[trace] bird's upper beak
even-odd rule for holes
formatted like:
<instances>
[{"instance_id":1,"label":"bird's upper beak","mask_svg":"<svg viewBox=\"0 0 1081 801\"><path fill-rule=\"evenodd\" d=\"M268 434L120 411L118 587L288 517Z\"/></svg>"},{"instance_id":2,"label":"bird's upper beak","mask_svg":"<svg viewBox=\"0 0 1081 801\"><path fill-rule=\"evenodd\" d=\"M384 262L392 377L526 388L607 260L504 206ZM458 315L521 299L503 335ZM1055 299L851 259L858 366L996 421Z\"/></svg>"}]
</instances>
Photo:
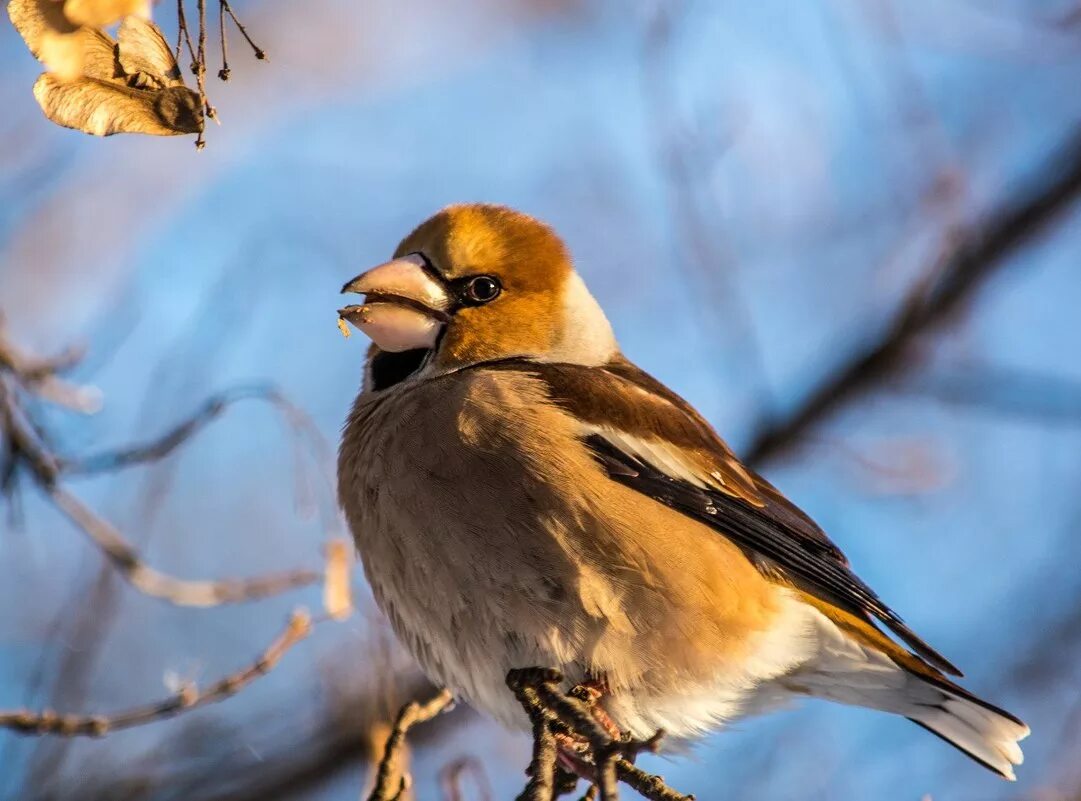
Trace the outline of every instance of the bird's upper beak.
<instances>
[{"instance_id":1,"label":"bird's upper beak","mask_svg":"<svg viewBox=\"0 0 1081 801\"><path fill-rule=\"evenodd\" d=\"M423 257L417 254L410 254L374 268L353 279L343 287L342 292L365 295L363 304L347 306L339 310L339 316L369 336L381 350L393 352L434 347L442 326L449 321L450 296L442 282L431 274Z\"/></svg>"}]
</instances>

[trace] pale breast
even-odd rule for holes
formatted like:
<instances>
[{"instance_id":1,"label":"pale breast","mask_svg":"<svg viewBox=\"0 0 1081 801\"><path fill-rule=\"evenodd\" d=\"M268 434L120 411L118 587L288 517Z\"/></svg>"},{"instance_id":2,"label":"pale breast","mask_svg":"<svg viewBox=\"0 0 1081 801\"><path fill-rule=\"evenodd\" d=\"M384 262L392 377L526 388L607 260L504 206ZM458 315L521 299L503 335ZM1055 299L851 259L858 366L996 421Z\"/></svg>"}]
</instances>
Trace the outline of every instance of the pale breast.
<instances>
[{"instance_id":1,"label":"pale breast","mask_svg":"<svg viewBox=\"0 0 1081 801\"><path fill-rule=\"evenodd\" d=\"M604 477L578 439L574 420L547 404L537 381L519 373L475 369L421 382L409 382L358 399L345 429L339 461L339 495L375 595L397 633L431 677L507 724L526 724L502 680L509 668L536 665L559 667L576 679L603 675L617 696L623 724L642 731L662 721L675 731L687 699L724 698L705 718L734 717L744 694L798 662L802 626L782 590L766 581L735 546L714 532Z\"/></svg>"}]
</instances>

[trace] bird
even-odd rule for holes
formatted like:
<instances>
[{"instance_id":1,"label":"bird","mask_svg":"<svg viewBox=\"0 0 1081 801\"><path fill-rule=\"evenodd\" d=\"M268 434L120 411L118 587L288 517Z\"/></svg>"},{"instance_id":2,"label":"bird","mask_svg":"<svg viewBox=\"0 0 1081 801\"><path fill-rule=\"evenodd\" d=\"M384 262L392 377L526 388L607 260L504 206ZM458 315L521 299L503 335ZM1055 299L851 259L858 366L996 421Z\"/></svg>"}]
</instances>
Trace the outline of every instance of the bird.
<instances>
[{"instance_id":1,"label":"bird","mask_svg":"<svg viewBox=\"0 0 1081 801\"><path fill-rule=\"evenodd\" d=\"M602 688L598 705L618 729L643 740L661 729L677 742L693 740L723 726L809 696L890 713L912 720L1003 778L1014 780L1027 725L955 683L961 671L917 635L854 571L844 554L812 519L739 458L692 405L623 356L608 319L576 270L566 245L548 224L503 205L468 203L447 206L403 238L390 260L348 281L341 291L364 296L338 315L371 339L360 389L343 428L338 457L338 497L375 599L397 636L432 681L509 728L528 729L529 721L504 683L509 671L537 665L557 669L568 681Z\"/></svg>"}]
</instances>

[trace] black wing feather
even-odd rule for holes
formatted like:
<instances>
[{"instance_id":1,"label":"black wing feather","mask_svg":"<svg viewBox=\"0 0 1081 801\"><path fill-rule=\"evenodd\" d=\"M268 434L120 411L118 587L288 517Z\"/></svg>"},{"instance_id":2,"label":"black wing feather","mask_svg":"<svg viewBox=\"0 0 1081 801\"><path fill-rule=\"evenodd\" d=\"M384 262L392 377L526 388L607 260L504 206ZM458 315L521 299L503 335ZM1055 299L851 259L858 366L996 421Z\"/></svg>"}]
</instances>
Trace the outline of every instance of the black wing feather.
<instances>
[{"instance_id":1,"label":"black wing feather","mask_svg":"<svg viewBox=\"0 0 1081 801\"><path fill-rule=\"evenodd\" d=\"M925 660L946 673L959 676L960 671L921 639L881 600L873 590L852 572L838 549L832 543L808 536L786 518L786 508L774 508L777 504L756 507L737 497L699 487L672 477L643 460L625 453L599 434L586 437L586 444L606 469L609 477L721 532L749 552L752 558L764 557L798 585L803 585L812 593L862 619L869 613L881 621Z\"/></svg>"}]
</instances>

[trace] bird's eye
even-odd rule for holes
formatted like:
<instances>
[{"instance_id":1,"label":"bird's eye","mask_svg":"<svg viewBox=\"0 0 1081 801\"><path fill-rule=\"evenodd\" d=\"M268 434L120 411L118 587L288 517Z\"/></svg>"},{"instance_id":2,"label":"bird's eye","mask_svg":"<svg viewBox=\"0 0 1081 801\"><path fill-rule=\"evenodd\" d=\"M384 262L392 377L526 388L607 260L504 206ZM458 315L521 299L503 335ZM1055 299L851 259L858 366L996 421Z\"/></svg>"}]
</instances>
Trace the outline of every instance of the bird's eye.
<instances>
[{"instance_id":1,"label":"bird's eye","mask_svg":"<svg viewBox=\"0 0 1081 801\"><path fill-rule=\"evenodd\" d=\"M495 299L501 293L501 286L497 279L493 277L484 275L474 277L470 280L465 289L465 293L467 297L471 302L479 304L487 303Z\"/></svg>"}]
</instances>

